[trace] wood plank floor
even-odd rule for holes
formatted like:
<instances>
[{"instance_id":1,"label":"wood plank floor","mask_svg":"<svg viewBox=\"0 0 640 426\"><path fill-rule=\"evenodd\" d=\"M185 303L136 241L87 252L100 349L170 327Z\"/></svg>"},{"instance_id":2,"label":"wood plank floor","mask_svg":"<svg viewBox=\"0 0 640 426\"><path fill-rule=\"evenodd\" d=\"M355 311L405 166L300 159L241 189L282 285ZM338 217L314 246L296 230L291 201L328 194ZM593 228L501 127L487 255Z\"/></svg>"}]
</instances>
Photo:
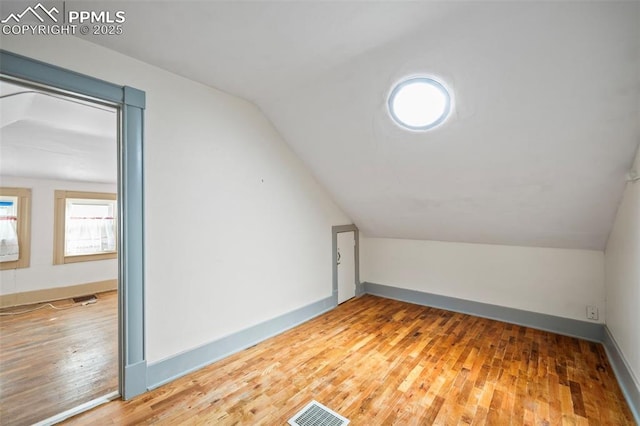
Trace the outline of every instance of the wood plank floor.
<instances>
[{"instance_id":1,"label":"wood plank floor","mask_svg":"<svg viewBox=\"0 0 640 426\"><path fill-rule=\"evenodd\" d=\"M69 420L68 424L132 425L141 424L282 425L313 398L350 419L353 425L483 425L575 425L631 425L633 420L600 344L513 325L367 295L347 302L336 309L289 331L129 401L114 401Z\"/></svg>"},{"instance_id":2,"label":"wood plank floor","mask_svg":"<svg viewBox=\"0 0 640 426\"><path fill-rule=\"evenodd\" d=\"M53 302L53 306L74 306L70 309L58 310L46 308L29 313L12 316L0 316L0 425L29 425L96 398L118 390L117 313L117 295L115 291L99 294L97 303L84 306L65 300ZM42 304L1 310L7 312L29 310Z\"/></svg>"}]
</instances>

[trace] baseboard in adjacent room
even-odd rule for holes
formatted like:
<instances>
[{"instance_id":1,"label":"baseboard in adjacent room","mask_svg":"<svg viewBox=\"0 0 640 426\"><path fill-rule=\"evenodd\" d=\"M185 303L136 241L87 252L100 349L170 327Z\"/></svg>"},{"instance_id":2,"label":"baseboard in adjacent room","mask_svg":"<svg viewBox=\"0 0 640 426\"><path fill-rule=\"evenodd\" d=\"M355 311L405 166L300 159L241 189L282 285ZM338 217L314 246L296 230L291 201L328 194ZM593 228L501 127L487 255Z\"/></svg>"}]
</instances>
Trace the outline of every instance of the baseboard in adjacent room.
<instances>
[{"instance_id":1,"label":"baseboard in adjacent room","mask_svg":"<svg viewBox=\"0 0 640 426\"><path fill-rule=\"evenodd\" d=\"M69 286L15 293L4 295L0 295L0 308L4 308L60 300L65 299L103 292L117 290L118 286L118 280L114 279Z\"/></svg>"}]
</instances>

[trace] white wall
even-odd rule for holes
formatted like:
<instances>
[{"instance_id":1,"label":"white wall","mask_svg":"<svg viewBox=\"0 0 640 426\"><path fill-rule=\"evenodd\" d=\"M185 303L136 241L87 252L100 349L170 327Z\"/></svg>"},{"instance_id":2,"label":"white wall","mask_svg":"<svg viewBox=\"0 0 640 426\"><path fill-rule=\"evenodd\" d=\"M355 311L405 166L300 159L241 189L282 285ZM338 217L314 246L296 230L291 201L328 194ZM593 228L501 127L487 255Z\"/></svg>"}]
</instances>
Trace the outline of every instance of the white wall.
<instances>
[{"instance_id":1,"label":"white wall","mask_svg":"<svg viewBox=\"0 0 640 426\"><path fill-rule=\"evenodd\" d=\"M101 192L116 192L116 186L112 184L104 184L36 179L6 176L0 176L0 186L32 188L31 223L31 250L30 267L12 270L6 270L0 271L0 294L4 295L9 294L68 286L108 280L117 279L118 272L116 259L60 265L53 265L54 204L54 190L71 190Z\"/></svg>"},{"instance_id":2,"label":"white wall","mask_svg":"<svg viewBox=\"0 0 640 426\"><path fill-rule=\"evenodd\" d=\"M597 251L541 248L412 240L373 238L362 238L361 243L361 280L373 283L414 290L580 320L586 320L586 304L599 306L599 323L605 319L603 252Z\"/></svg>"},{"instance_id":3,"label":"white wall","mask_svg":"<svg viewBox=\"0 0 640 426\"><path fill-rule=\"evenodd\" d=\"M621 203L619 207L612 231L609 237L605 253L606 298L607 310L607 317L606 324L628 363L636 379L636 383L640 386L640 181L633 183L627 183ZM635 169L640 172L640 150L635 158Z\"/></svg>"},{"instance_id":4,"label":"white wall","mask_svg":"<svg viewBox=\"0 0 640 426\"><path fill-rule=\"evenodd\" d=\"M331 295L331 226L350 223L284 142L271 124L253 104L74 37L30 37L2 37L4 49L116 83L146 90L145 139L146 326L147 359L152 363L314 302Z\"/></svg>"}]
</instances>

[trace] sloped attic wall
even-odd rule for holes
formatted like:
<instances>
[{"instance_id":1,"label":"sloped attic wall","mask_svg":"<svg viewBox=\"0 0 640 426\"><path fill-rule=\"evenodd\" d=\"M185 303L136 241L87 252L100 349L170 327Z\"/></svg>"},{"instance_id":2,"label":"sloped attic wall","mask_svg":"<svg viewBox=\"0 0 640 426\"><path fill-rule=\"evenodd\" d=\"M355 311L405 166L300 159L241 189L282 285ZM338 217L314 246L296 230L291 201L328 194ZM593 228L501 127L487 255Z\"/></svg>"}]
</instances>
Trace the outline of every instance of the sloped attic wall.
<instances>
[{"instance_id":1,"label":"sloped attic wall","mask_svg":"<svg viewBox=\"0 0 640 426\"><path fill-rule=\"evenodd\" d=\"M147 361L152 363L165 359L330 296L332 292L331 251L331 226L350 222L284 142L270 123L254 105L236 97L186 79L75 37L3 37L3 49L119 84L130 85L146 92L147 106L145 113L145 215L146 341Z\"/></svg>"}]
</instances>

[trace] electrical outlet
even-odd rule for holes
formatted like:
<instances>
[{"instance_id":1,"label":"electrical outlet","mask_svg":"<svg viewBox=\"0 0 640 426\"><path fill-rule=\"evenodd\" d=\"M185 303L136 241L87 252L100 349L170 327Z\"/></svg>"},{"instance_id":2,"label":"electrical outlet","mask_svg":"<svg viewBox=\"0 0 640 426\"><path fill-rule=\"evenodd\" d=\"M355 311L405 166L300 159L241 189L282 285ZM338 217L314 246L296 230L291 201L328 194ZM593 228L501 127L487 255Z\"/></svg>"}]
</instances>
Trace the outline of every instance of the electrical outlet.
<instances>
[{"instance_id":1,"label":"electrical outlet","mask_svg":"<svg viewBox=\"0 0 640 426\"><path fill-rule=\"evenodd\" d=\"M598 320L598 310L597 306L593 305L587 305L586 310L586 315L587 319L594 320Z\"/></svg>"}]
</instances>

